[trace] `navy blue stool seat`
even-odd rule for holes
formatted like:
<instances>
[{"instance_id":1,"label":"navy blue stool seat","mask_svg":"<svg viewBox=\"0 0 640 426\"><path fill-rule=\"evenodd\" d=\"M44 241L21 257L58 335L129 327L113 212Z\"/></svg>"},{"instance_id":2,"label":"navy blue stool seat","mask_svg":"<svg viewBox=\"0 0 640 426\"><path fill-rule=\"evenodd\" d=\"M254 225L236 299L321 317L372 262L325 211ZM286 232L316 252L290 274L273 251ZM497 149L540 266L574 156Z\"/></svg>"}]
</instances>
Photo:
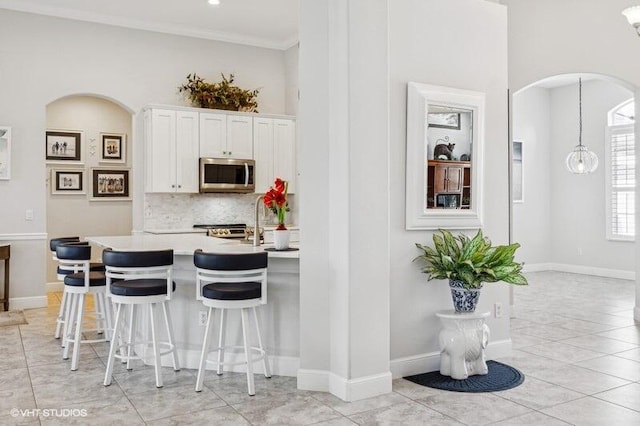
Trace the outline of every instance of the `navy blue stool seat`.
<instances>
[{"instance_id":1,"label":"navy blue stool seat","mask_svg":"<svg viewBox=\"0 0 640 426\"><path fill-rule=\"evenodd\" d=\"M134 280L125 280L112 282L110 286L110 291L112 295L129 296L142 296L163 295L167 293L167 284L166 280L160 279L136 279ZM175 291L176 286L174 281L172 284L172 292Z\"/></svg>"},{"instance_id":2,"label":"navy blue stool seat","mask_svg":"<svg viewBox=\"0 0 640 426\"><path fill-rule=\"evenodd\" d=\"M202 296L207 299L234 300L261 299L261 283L257 282L243 282L241 283L214 283L206 285L202 289Z\"/></svg>"},{"instance_id":3,"label":"navy blue stool seat","mask_svg":"<svg viewBox=\"0 0 640 426\"><path fill-rule=\"evenodd\" d=\"M151 344L153 349L153 361L157 388L163 387L161 368L161 356L171 354L174 370L180 370L176 345L174 340L169 307L169 302L176 287L172 280L173 250L137 251L119 251L108 248L103 251L103 262L106 267L107 292L117 308L114 329L114 337L111 342L104 380L104 385L109 386L112 381L114 359L118 358L126 362L126 368L131 370L131 360L142 358L134 353L136 345ZM149 342L136 342L136 317L140 305L148 305L150 309L149 326L151 337ZM155 311L158 304L162 307L168 342L160 342L156 336ZM126 314L123 306L129 306L128 331L126 337L123 329ZM164 352L160 352L159 344L169 348ZM126 342L119 345L119 341Z\"/></svg>"},{"instance_id":4,"label":"navy blue stool seat","mask_svg":"<svg viewBox=\"0 0 640 426\"><path fill-rule=\"evenodd\" d=\"M70 286L81 287L85 285L85 273L83 272L67 274L64 279L64 284ZM100 286L106 286L106 277L104 273L105 272L91 271L89 273L89 287Z\"/></svg>"},{"instance_id":5,"label":"navy blue stool seat","mask_svg":"<svg viewBox=\"0 0 640 426\"><path fill-rule=\"evenodd\" d=\"M194 253L194 264L196 268L197 297L208 309L207 320L195 391L202 391L205 371L207 363L217 365L217 375L222 375L224 365L246 365L248 395L255 395L255 387L253 373L253 363L262 360L265 378L271 377L268 355L264 349L255 307L266 304L267 298L267 274L268 254L264 252L240 254L227 254L207 253L197 249ZM239 309L241 314L243 337L243 346L235 346L225 345L225 334L226 312L230 309ZM209 360L210 331L214 315L214 309L221 310L218 347L210 352L217 352L217 361ZM224 362L225 351L233 348L243 348L245 357L243 362ZM252 310L258 346L250 346L248 336L248 309ZM252 357L252 353L257 353L259 357Z\"/></svg>"}]
</instances>

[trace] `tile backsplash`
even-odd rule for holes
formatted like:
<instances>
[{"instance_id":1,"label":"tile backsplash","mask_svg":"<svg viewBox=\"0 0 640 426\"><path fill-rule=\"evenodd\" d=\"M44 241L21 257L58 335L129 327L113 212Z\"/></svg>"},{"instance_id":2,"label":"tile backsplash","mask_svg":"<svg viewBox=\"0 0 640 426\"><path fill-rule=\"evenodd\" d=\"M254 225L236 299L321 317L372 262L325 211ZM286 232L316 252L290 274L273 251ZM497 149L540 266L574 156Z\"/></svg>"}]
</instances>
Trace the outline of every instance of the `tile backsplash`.
<instances>
[{"instance_id":1,"label":"tile backsplash","mask_svg":"<svg viewBox=\"0 0 640 426\"><path fill-rule=\"evenodd\" d=\"M222 193L208 194L170 194L146 193L145 197L144 210L144 229L185 229L190 228L195 224L207 224L240 223L253 224L254 218L254 205L259 194L226 194ZM294 194L288 194L288 201L291 210L288 214L287 223L296 224L295 199ZM260 212L260 219L261 225L275 223L275 215L261 207Z\"/></svg>"}]
</instances>

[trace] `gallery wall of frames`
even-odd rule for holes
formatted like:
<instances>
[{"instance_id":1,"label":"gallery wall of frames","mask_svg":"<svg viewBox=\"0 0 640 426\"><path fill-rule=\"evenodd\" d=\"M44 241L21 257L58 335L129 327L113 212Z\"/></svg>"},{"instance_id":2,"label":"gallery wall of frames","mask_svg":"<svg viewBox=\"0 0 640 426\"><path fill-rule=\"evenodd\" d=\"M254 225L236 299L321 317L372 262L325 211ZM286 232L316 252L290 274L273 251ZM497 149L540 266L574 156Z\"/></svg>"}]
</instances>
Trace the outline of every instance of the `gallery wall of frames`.
<instances>
[{"instance_id":1,"label":"gallery wall of frames","mask_svg":"<svg viewBox=\"0 0 640 426\"><path fill-rule=\"evenodd\" d=\"M105 132L99 134L99 138L91 138L87 143L83 130L55 129L47 129L45 137L45 157L47 165L51 167L50 186L52 195L79 195L88 196L91 201L116 200L130 200L130 169L126 167L126 150L127 134ZM98 157L98 167L85 168L85 158Z\"/></svg>"}]
</instances>

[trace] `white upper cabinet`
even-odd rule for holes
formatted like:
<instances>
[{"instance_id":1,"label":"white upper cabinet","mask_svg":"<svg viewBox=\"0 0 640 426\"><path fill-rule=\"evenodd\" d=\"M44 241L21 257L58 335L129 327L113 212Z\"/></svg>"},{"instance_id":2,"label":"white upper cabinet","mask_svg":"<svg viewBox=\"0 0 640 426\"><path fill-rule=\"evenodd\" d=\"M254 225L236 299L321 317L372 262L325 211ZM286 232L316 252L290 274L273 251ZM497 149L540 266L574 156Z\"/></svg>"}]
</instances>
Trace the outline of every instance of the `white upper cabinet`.
<instances>
[{"instance_id":1,"label":"white upper cabinet","mask_svg":"<svg viewBox=\"0 0 640 426\"><path fill-rule=\"evenodd\" d=\"M178 111L154 108L145 111L145 192L175 192L198 193L198 163L199 149L198 112Z\"/></svg>"},{"instance_id":2,"label":"white upper cabinet","mask_svg":"<svg viewBox=\"0 0 640 426\"><path fill-rule=\"evenodd\" d=\"M174 192L195 193L199 192L199 158L218 158L251 159L255 160L255 181L257 193L265 192L273 183L275 178L279 177L288 182L288 193L296 193L296 136L295 119L284 116L280 118L225 111L150 105L144 109L145 168L145 192Z\"/></svg>"},{"instance_id":3,"label":"white upper cabinet","mask_svg":"<svg viewBox=\"0 0 640 426\"><path fill-rule=\"evenodd\" d=\"M201 112L199 125L200 131L200 157L222 158L253 159L253 140L252 117L248 116L231 115L215 113Z\"/></svg>"},{"instance_id":4,"label":"white upper cabinet","mask_svg":"<svg viewBox=\"0 0 640 426\"><path fill-rule=\"evenodd\" d=\"M227 146L226 138L227 132L227 116L223 114L207 113L199 113L200 145L200 157L218 158L226 156Z\"/></svg>"},{"instance_id":5,"label":"white upper cabinet","mask_svg":"<svg viewBox=\"0 0 640 426\"><path fill-rule=\"evenodd\" d=\"M229 115L227 118L227 156L231 158L244 159L253 159L253 138L252 117L244 116L239 116Z\"/></svg>"},{"instance_id":6,"label":"white upper cabinet","mask_svg":"<svg viewBox=\"0 0 640 426\"><path fill-rule=\"evenodd\" d=\"M256 193L266 192L273 183L275 178L279 177L288 182L288 193L295 193L296 189L296 150L296 142L295 121L290 119L278 119L255 117L253 126L254 136L254 158L256 162Z\"/></svg>"}]
</instances>

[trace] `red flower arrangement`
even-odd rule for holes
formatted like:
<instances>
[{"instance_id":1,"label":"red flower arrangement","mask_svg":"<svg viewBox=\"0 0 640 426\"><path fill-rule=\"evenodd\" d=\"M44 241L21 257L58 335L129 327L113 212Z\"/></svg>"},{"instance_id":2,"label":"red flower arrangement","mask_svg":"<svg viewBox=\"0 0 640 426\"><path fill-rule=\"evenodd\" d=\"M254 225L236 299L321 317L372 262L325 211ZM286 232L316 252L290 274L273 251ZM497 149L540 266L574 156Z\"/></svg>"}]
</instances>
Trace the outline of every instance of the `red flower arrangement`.
<instances>
[{"instance_id":1,"label":"red flower arrangement","mask_svg":"<svg viewBox=\"0 0 640 426\"><path fill-rule=\"evenodd\" d=\"M264 205L277 215L278 221L278 225L277 230L286 230L285 224L285 219L286 213L289 209L287 201L287 193L288 183L280 178L276 178L273 186L267 191L263 197Z\"/></svg>"}]
</instances>

